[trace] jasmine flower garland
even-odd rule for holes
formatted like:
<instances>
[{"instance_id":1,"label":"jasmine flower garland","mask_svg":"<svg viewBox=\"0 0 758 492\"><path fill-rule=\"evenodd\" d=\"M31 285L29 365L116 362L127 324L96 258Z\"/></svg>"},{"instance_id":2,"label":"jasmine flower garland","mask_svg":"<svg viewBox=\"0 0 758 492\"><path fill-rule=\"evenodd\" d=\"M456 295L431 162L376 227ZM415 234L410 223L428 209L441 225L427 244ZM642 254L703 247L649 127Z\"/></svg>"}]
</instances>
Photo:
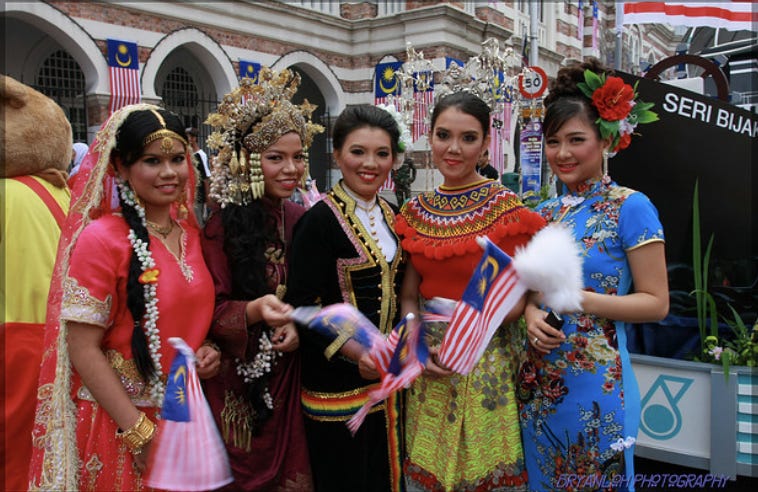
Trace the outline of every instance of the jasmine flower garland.
<instances>
[{"instance_id":1,"label":"jasmine flower garland","mask_svg":"<svg viewBox=\"0 0 758 492\"><path fill-rule=\"evenodd\" d=\"M252 383L257 379L272 371L276 358L282 355L280 352L274 350L271 342L267 334L263 332L259 340L259 351L255 356L253 360L248 362L238 359L235 360L236 364L237 374L241 376L245 383ZM263 399L269 409L273 410L273 400L268 388L264 389Z\"/></svg>"},{"instance_id":2,"label":"jasmine flower garland","mask_svg":"<svg viewBox=\"0 0 758 492\"><path fill-rule=\"evenodd\" d=\"M132 248L140 263L143 272L138 279L143 286L145 309L145 313L142 324L147 338L149 352L155 371L148 385L150 389L150 397L157 406L162 406L165 390L165 385L162 379L161 355L160 351L161 345L160 334L157 324L159 317L157 290L157 281L159 273L147 243L138 237L135 231L131 227L128 236ZM145 209L138 204L133 191L126 182L118 177L117 182L119 193L123 202L133 207L141 220L143 227L146 227Z\"/></svg>"},{"instance_id":3,"label":"jasmine flower garland","mask_svg":"<svg viewBox=\"0 0 758 492\"><path fill-rule=\"evenodd\" d=\"M389 105L379 104L377 107L386 111L392 116L396 123L400 132L398 146L401 152L405 153L413 151L413 146L411 133L402 116L397 110L394 105Z\"/></svg>"},{"instance_id":4,"label":"jasmine flower garland","mask_svg":"<svg viewBox=\"0 0 758 492\"><path fill-rule=\"evenodd\" d=\"M143 284L145 305L145 313L143 321L143 326L148 342L149 353L155 369L154 373L149 383L151 398L158 406L162 405L165 389L162 377L161 355L160 351L161 345L160 334L157 324L159 317L157 289L158 270L155 266L155 262L146 242L138 238L134 230L130 229L128 237L135 254L140 262L143 272L138 281Z\"/></svg>"}]
</instances>

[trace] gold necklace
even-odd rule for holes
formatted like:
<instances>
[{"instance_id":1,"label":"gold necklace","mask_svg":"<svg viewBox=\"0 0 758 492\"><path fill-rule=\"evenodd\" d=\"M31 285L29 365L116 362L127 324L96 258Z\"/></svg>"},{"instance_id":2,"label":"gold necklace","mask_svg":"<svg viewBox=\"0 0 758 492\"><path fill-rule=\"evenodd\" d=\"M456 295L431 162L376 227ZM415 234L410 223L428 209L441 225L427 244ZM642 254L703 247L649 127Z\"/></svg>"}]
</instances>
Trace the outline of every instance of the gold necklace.
<instances>
[{"instance_id":1,"label":"gold necklace","mask_svg":"<svg viewBox=\"0 0 758 492\"><path fill-rule=\"evenodd\" d=\"M147 227L152 230L158 234L165 240L169 234L173 231L174 227L174 222L172 219L167 226L162 226L154 222L147 220Z\"/></svg>"}]
</instances>

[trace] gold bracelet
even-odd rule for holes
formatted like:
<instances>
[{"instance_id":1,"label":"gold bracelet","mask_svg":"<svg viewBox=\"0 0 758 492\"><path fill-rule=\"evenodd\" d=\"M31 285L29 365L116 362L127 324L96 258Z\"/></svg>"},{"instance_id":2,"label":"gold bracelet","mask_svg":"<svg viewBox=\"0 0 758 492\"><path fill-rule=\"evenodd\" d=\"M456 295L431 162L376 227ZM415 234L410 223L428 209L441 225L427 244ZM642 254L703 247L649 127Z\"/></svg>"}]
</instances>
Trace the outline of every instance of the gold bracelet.
<instances>
[{"instance_id":1,"label":"gold bracelet","mask_svg":"<svg viewBox=\"0 0 758 492\"><path fill-rule=\"evenodd\" d=\"M122 432L116 431L116 437L122 440L132 453L139 454L144 446L153 438L157 425L147 418L145 412L140 412L140 415L136 423L128 430Z\"/></svg>"}]
</instances>

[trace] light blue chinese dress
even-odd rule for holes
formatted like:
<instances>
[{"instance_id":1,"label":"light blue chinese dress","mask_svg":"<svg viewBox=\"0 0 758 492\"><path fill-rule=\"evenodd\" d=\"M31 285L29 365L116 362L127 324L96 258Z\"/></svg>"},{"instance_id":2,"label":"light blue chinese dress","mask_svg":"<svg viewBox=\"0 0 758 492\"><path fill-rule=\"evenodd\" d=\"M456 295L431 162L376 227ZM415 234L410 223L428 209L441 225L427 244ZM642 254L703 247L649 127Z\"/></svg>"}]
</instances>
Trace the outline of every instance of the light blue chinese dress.
<instances>
[{"instance_id":1,"label":"light blue chinese dress","mask_svg":"<svg viewBox=\"0 0 758 492\"><path fill-rule=\"evenodd\" d=\"M624 490L629 488L633 472L633 440L637 435L640 412L640 396L626 346L625 323L582 313L563 315L566 340L561 346L544 355L529 346L525 360L520 367L517 390L520 403L520 419L530 490ZM584 251L583 266L584 289L614 295L626 295L632 287L632 276L626 253L649 243L664 240L663 230L655 207L644 194L618 185L607 178L586 181L575 192L540 203L538 210L548 222L560 222L569 226Z\"/></svg>"}]
</instances>

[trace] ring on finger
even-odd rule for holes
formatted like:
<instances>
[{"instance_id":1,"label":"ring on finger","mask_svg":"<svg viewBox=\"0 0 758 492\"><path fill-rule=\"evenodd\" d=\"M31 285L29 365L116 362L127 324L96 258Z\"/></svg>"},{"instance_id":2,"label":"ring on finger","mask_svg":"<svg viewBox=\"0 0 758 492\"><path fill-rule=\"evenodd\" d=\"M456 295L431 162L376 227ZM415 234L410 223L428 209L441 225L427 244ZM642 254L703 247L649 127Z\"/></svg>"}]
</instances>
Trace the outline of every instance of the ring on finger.
<instances>
[{"instance_id":1,"label":"ring on finger","mask_svg":"<svg viewBox=\"0 0 758 492\"><path fill-rule=\"evenodd\" d=\"M533 341L533 344L536 345L538 344L540 340L539 339L538 337L535 337Z\"/></svg>"}]
</instances>

